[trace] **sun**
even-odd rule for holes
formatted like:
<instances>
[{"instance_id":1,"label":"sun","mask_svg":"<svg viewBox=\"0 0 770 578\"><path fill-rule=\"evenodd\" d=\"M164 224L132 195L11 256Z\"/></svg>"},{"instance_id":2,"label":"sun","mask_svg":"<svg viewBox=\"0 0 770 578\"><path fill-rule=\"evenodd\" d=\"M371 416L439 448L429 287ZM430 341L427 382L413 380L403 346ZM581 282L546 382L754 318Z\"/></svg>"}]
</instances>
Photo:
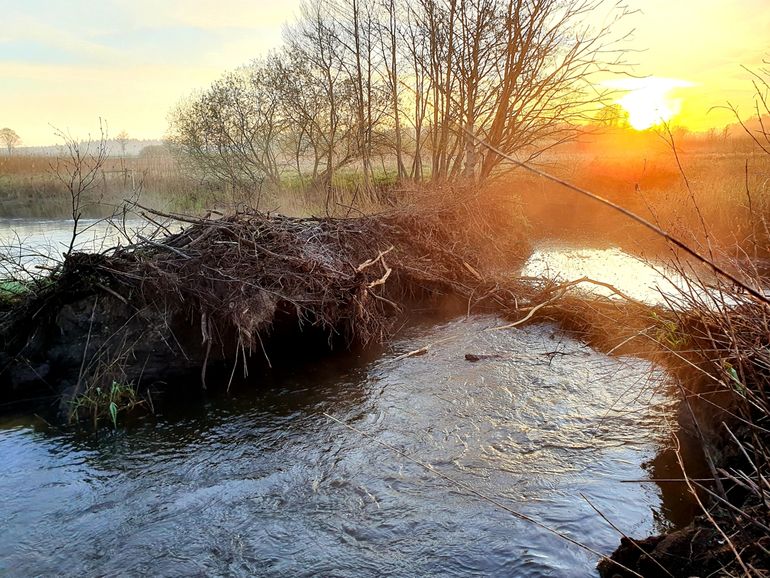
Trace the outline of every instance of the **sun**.
<instances>
[{"instance_id":1,"label":"sun","mask_svg":"<svg viewBox=\"0 0 770 578\"><path fill-rule=\"evenodd\" d=\"M638 78L607 82L610 87L627 92L616 101L628 113L628 123L636 130L645 130L671 120L681 109L682 98L673 98L671 94L674 89L689 87L693 84L683 80L655 77Z\"/></svg>"}]
</instances>

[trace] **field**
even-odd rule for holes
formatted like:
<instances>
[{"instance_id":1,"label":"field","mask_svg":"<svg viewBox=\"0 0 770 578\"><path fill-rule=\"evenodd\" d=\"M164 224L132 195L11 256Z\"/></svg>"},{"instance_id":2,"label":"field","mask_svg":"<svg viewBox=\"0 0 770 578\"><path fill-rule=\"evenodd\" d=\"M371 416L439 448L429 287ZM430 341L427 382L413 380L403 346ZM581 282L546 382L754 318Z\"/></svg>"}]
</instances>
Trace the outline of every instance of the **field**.
<instances>
[{"instance_id":1,"label":"field","mask_svg":"<svg viewBox=\"0 0 770 578\"><path fill-rule=\"evenodd\" d=\"M766 239L765 219L769 214L770 158L763 153L728 142L710 147L696 146L702 144L694 139L675 144L676 151L660 138L640 137L636 139L614 141L606 139L550 154L541 159L540 165L543 170L607 199L651 221L684 241L708 251L738 253L745 251L750 255L765 256L765 249L753 241ZM526 173L519 169L501 181L500 185L520 195L524 214L530 222L539 224L531 232L535 239L562 239L584 244L618 245L637 253L666 247L659 237L614 211L560 185Z\"/></svg>"},{"instance_id":2,"label":"field","mask_svg":"<svg viewBox=\"0 0 770 578\"><path fill-rule=\"evenodd\" d=\"M144 202L157 207L187 212L198 212L211 203L215 190L188 176L177 161L163 148L150 147L134 157L108 157L100 168L94 185L88 193L83 216L96 218L111 214L114 208L122 204L124 200L141 197ZM22 150L10 155L0 156L0 218L60 219L72 217L71 199L65 184L57 175L57 166L60 173L67 172L69 160L65 157L24 155Z\"/></svg>"},{"instance_id":3,"label":"field","mask_svg":"<svg viewBox=\"0 0 770 578\"><path fill-rule=\"evenodd\" d=\"M578 142L560 147L538 158L536 167L600 195L658 223L661 227L698 244L717 240L726 247L738 244L747 249L746 238L764 229L764 216L768 214L767 192L770 185L770 159L744 138L709 139L703 135L686 135L671 145L657 134L607 130L601 134L586 134ZM84 216L97 217L108 214L125 200L138 198L144 206L196 215L213 208L225 209L244 204L253 205L260 191L252 191L251 199L235 194L222 181L196 174L192 167L163 146L149 146L133 157L107 157L90 192ZM521 200L524 215L539 226L531 233L537 237L609 242L633 248L635 242L652 239L626 220L571 191L519 169L501 171L489 186L497 193ZM354 168L338 172L332 186L331 204L325 191L287 176L278 192L262 190L260 209L295 215L376 211L413 195L419 195L421 187L411 182L395 183L388 159L382 158L374 182L375 191L362 195ZM29 156L19 152L12 155L0 155L0 218L66 218L71 216L71 200L65 186L56 176L57 162L66 170L66 159L46 156Z\"/></svg>"}]
</instances>

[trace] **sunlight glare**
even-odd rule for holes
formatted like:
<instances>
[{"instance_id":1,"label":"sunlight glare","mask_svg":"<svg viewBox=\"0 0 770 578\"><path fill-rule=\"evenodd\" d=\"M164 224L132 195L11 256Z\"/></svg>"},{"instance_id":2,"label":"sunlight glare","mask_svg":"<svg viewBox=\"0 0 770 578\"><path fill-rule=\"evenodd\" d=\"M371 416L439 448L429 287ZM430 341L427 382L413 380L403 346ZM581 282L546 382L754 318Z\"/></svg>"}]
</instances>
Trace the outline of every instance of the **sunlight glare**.
<instances>
[{"instance_id":1,"label":"sunlight glare","mask_svg":"<svg viewBox=\"0 0 770 578\"><path fill-rule=\"evenodd\" d=\"M623 96L616 101L629 114L628 123L636 130L645 130L664 122L669 122L681 109L681 99L672 97L671 92L677 88L684 88L694 86L690 82L682 80L656 77L648 77L639 79L629 79L608 83L612 88L627 91Z\"/></svg>"}]
</instances>

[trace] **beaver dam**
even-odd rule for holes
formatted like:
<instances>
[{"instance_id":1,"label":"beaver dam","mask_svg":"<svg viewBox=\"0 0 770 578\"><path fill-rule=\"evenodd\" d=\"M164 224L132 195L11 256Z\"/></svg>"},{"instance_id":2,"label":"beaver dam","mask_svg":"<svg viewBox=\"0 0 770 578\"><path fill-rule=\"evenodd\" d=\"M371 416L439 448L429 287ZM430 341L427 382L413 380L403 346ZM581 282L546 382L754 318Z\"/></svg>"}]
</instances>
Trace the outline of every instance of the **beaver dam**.
<instances>
[{"instance_id":1,"label":"beaver dam","mask_svg":"<svg viewBox=\"0 0 770 578\"><path fill-rule=\"evenodd\" d=\"M182 230L98 253L71 253L47 276L22 281L26 289L4 299L0 431L2 515L8 530L0 539L0 569L11 575L376 575L595 575L597 562L603 575L682 575L767 567L764 392L768 363L765 303L738 292L723 309L698 302L711 293L690 291L690 306L676 308L646 303L599 279L556 280L518 274L531 251L521 230L511 230L509 215L483 209L476 200L438 209L428 207L343 219L292 218L251 212L216 218L175 217Z\"/></svg>"}]
</instances>

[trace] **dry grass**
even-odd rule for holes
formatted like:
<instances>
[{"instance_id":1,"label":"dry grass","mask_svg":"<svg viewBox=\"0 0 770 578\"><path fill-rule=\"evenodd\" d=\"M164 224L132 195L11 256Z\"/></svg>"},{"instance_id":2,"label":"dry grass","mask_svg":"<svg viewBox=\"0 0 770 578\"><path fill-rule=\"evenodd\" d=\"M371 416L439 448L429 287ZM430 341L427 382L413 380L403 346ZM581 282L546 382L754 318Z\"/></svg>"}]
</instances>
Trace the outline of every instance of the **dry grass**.
<instances>
[{"instance_id":1,"label":"dry grass","mask_svg":"<svg viewBox=\"0 0 770 578\"><path fill-rule=\"evenodd\" d=\"M410 186L404 188L395 186L392 176L384 172L376 175L375 184L366 191L355 171L339 170L329 188L296 179L284 181L281 191L261 190L246 191L232 189L228 184L196 173L194 169L163 146L153 146L134 157L107 157L101 168L84 214L84 218L97 218L109 215L128 198L141 197L142 203L162 211L171 211L191 215L201 215L211 208L226 213L249 209L292 216L322 215L327 216L347 216L373 213L399 204L407 197L422 192L422 187ZM0 218L68 218L70 212L68 192L53 172L58 157L16 154L9 156L0 155Z\"/></svg>"},{"instance_id":2,"label":"dry grass","mask_svg":"<svg viewBox=\"0 0 770 578\"><path fill-rule=\"evenodd\" d=\"M753 152L747 153L679 152L687 181L683 178L670 147L657 136L659 144L641 151L632 150L625 153L598 148L549 156L543 166L550 172L612 201L658 224L661 228L698 247L712 246L715 251L745 251L752 255L767 257L768 238L762 220L770 214L770 156ZM556 185L516 171L504 183L509 189L521 193L524 213L537 227L534 232L542 239L565 238L585 243L603 242L633 250L668 254L666 244L617 214Z\"/></svg>"}]
</instances>

